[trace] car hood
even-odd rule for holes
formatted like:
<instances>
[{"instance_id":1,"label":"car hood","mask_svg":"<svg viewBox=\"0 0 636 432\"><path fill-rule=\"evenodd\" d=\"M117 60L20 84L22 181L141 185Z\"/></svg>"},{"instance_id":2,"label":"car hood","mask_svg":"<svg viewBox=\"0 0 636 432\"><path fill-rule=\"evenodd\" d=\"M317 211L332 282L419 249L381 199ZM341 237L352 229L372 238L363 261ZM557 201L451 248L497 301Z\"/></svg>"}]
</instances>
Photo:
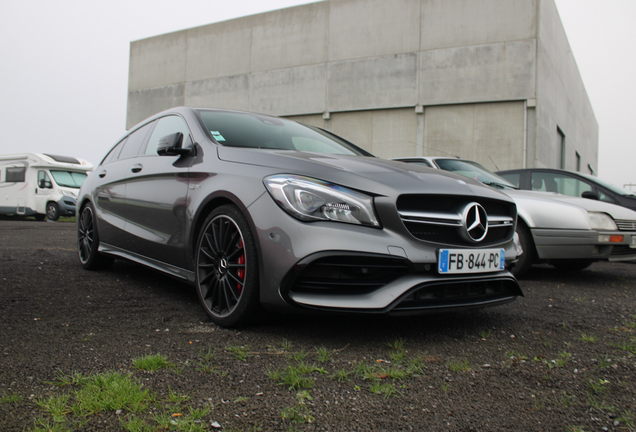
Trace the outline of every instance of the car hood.
<instances>
[{"instance_id":1,"label":"car hood","mask_svg":"<svg viewBox=\"0 0 636 432\"><path fill-rule=\"evenodd\" d=\"M614 220L627 220L636 221L636 211L620 206L602 201L584 198L574 197L551 192L538 192L542 195L544 195L549 199L581 207L590 212L603 212L609 214ZM532 191L524 191L528 193Z\"/></svg>"},{"instance_id":2,"label":"car hood","mask_svg":"<svg viewBox=\"0 0 636 432\"><path fill-rule=\"evenodd\" d=\"M252 149L225 147L219 146L218 151L219 159L229 162L269 167L279 174L291 174L307 176L378 195L391 196L395 195L396 191L400 194L413 193L443 193L457 195L477 195L502 200L510 200L505 194L485 186L479 182L452 173L420 166L370 157L278 150Z\"/></svg>"},{"instance_id":3,"label":"car hood","mask_svg":"<svg viewBox=\"0 0 636 432\"><path fill-rule=\"evenodd\" d=\"M568 196L550 192L515 190L505 190L506 194L513 198L517 205L518 213L531 227L557 229L592 229L587 212L603 212L609 214L614 220L636 220L636 212L616 205L599 201Z\"/></svg>"}]
</instances>

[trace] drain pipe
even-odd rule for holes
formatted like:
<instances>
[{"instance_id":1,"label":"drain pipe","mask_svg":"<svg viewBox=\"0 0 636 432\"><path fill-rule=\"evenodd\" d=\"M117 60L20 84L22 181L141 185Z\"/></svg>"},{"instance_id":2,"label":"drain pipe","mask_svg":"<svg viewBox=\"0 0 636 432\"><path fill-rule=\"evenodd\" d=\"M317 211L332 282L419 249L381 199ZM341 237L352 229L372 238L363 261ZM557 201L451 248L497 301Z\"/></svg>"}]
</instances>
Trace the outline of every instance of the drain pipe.
<instances>
[{"instance_id":1,"label":"drain pipe","mask_svg":"<svg viewBox=\"0 0 636 432\"><path fill-rule=\"evenodd\" d=\"M525 100L524 101L524 120L523 143L523 169L527 168L527 133L528 125L527 127L528 119L528 112L527 114L528 107L528 103L527 99Z\"/></svg>"}]
</instances>

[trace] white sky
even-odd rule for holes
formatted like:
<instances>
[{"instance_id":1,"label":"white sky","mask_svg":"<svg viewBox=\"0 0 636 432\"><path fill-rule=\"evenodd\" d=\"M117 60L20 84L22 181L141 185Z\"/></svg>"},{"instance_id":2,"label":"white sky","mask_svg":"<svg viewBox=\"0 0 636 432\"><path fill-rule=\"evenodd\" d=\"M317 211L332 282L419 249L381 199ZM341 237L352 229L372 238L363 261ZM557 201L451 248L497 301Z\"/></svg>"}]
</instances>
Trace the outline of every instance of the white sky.
<instances>
[{"instance_id":1,"label":"white sky","mask_svg":"<svg viewBox=\"0 0 636 432\"><path fill-rule=\"evenodd\" d=\"M311 2L303 0L182 0L175 2L161 0L0 0L0 154L23 152L46 152L83 158L96 165L125 130L129 52L131 41L192 27ZM633 76L636 69L636 0L555 0L568 38L599 125L599 177L621 186L627 183L636 183L636 145L632 102L636 101L636 80Z\"/></svg>"}]
</instances>

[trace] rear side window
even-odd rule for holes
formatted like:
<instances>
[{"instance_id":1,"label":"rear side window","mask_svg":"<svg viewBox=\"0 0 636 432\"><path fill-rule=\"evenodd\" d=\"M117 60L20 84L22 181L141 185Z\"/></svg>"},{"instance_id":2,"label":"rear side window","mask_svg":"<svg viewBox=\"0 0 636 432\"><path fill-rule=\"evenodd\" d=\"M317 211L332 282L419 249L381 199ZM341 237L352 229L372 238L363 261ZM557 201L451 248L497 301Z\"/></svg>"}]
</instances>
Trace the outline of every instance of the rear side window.
<instances>
[{"instance_id":1,"label":"rear side window","mask_svg":"<svg viewBox=\"0 0 636 432\"><path fill-rule=\"evenodd\" d=\"M25 182L26 167L7 167L6 172L6 182L10 182L14 183L21 182Z\"/></svg>"},{"instance_id":2,"label":"rear side window","mask_svg":"<svg viewBox=\"0 0 636 432\"><path fill-rule=\"evenodd\" d=\"M124 159L132 157L137 156L141 147L145 141L147 135L150 130L153 123L149 123L129 135L122 149L118 159Z\"/></svg>"},{"instance_id":3,"label":"rear side window","mask_svg":"<svg viewBox=\"0 0 636 432\"><path fill-rule=\"evenodd\" d=\"M101 165L107 164L116 160L117 160L122 148L124 145L126 141L126 139L124 139L118 143L107 155L102 162Z\"/></svg>"}]
</instances>

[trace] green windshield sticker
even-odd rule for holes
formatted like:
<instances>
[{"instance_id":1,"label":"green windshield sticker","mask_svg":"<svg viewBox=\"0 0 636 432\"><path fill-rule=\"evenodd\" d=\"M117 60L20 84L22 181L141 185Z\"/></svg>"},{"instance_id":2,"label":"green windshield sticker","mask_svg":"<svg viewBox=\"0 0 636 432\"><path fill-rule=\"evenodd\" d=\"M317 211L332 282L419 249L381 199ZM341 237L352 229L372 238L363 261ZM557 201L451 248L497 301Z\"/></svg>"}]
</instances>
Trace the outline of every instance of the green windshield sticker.
<instances>
[{"instance_id":1,"label":"green windshield sticker","mask_svg":"<svg viewBox=\"0 0 636 432\"><path fill-rule=\"evenodd\" d=\"M220 142L221 141L225 141L225 138L219 133L221 132L215 131L210 131L210 132L215 140Z\"/></svg>"}]
</instances>

